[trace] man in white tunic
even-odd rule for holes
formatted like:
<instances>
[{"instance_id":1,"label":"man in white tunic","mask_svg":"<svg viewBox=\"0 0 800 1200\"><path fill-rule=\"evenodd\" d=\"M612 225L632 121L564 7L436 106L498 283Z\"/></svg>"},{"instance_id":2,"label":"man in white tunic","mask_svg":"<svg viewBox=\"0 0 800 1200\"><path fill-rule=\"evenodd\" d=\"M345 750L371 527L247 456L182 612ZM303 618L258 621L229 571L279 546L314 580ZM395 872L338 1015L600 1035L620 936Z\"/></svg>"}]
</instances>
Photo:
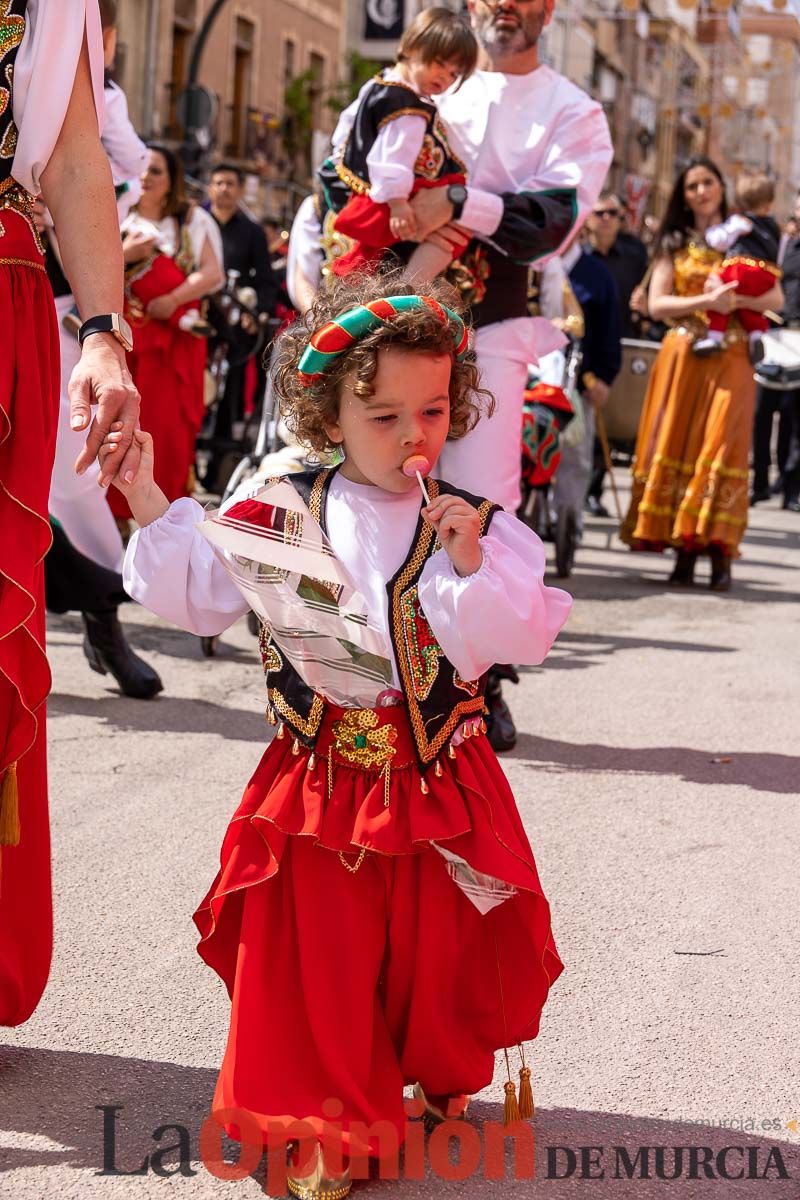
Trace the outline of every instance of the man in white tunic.
<instances>
[{"instance_id":1,"label":"man in white tunic","mask_svg":"<svg viewBox=\"0 0 800 1200\"><path fill-rule=\"evenodd\" d=\"M589 213L601 189L614 153L603 108L567 79L539 61L539 38L552 16L555 0L468 0L473 28L491 66L476 72L459 90L443 96L438 104L456 152L467 164L467 189L431 189L416 196L413 206L423 235L440 240L444 250L453 240L447 222L455 222L473 234L473 241L461 260L466 294L470 295L478 361L485 386L495 395L496 413L462 441L447 444L439 463L442 477L460 487L490 497L514 513L519 506L522 405L528 364L553 347L542 340L542 326L527 314L527 284L530 265L542 266L568 244ZM513 721L501 694L500 679L516 677L513 668L498 667L487 691L491 742L496 750L511 749L517 737Z\"/></svg>"}]
</instances>

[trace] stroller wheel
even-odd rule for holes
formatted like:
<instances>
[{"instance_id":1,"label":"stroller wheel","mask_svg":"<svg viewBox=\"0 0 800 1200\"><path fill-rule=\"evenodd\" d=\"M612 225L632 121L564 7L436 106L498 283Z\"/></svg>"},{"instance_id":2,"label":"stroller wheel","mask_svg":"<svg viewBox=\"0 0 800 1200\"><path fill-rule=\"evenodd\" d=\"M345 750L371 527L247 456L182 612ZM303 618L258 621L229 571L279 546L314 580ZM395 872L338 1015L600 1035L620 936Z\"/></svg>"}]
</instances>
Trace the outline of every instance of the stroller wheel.
<instances>
[{"instance_id":1,"label":"stroller wheel","mask_svg":"<svg viewBox=\"0 0 800 1200\"><path fill-rule=\"evenodd\" d=\"M556 561L557 573L560 578L566 578L570 576L573 567L577 535L576 520L574 511L570 509L562 509L558 511L555 532Z\"/></svg>"},{"instance_id":2,"label":"stroller wheel","mask_svg":"<svg viewBox=\"0 0 800 1200\"><path fill-rule=\"evenodd\" d=\"M218 636L202 636L200 640L203 657L210 658L215 656L219 639Z\"/></svg>"}]
</instances>

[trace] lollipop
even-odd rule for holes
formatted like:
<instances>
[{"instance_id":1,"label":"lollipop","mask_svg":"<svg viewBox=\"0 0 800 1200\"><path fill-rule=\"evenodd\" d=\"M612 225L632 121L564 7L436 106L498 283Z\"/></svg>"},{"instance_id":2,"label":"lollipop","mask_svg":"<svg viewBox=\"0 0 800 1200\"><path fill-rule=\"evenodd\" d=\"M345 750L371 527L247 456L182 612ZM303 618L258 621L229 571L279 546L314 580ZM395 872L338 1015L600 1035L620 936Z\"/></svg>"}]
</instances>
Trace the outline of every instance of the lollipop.
<instances>
[{"instance_id":1,"label":"lollipop","mask_svg":"<svg viewBox=\"0 0 800 1200\"><path fill-rule=\"evenodd\" d=\"M429 461L424 455L419 454L415 454L408 457L403 463L401 469L404 475L409 478L416 477L425 500L426 504L430 504L430 498L423 480L423 475L429 475L431 467Z\"/></svg>"}]
</instances>

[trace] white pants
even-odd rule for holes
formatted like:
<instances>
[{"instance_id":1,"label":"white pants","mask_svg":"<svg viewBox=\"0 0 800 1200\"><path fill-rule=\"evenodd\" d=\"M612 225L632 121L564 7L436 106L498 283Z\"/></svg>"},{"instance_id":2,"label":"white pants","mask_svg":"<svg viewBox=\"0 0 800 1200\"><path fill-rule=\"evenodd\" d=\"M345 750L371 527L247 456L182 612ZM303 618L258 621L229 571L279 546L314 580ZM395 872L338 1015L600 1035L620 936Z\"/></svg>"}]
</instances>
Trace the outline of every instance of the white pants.
<instances>
[{"instance_id":1,"label":"white pants","mask_svg":"<svg viewBox=\"0 0 800 1200\"><path fill-rule=\"evenodd\" d=\"M583 530L583 507L587 494L593 467L593 451L595 435L595 409L585 398L583 402L584 410L585 431L583 439L575 445L563 447L560 461L551 498L551 506L556 512L563 508L570 508L575 512L578 530Z\"/></svg>"},{"instance_id":2,"label":"white pants","mask_svg":"<svg viewBox=\"0 0 800 1200\"><path fill-rule=\"evenodd\" d=\"M476 428L463 439L447 442L439 460L438 474L449 483L500 504L509 512L515 513L521 500L520 486L522 411L529 364L535 364L539 357L563 345L565 339L550 322L541 318L521 317L489 325L476 332L476 350L482 385L495 397L495 411L491 418L481 418Z\"/></svg>"},{"instance_id":3,"label":"white pants","mask_svg":"<svg viewBox=\"0 0 800 1200\"><path fill-rule=\"evenodd\" d=\"M111 570L121 571L123 548L121 537L106 499L105 491L98 486L99 466L95 461L81 477L75 473L75 463L85 443L87 431L73 432L69 423L69 401L67 389L71 374L80 357L80 349L77 339L62 326L61 320L74 304L74 298L69 295L56 298L56 310L59 327L61 362L60 408L55 456L49 499L49 512L60 523L73 546L93 561Z\"/></svg>"}]
</instances>

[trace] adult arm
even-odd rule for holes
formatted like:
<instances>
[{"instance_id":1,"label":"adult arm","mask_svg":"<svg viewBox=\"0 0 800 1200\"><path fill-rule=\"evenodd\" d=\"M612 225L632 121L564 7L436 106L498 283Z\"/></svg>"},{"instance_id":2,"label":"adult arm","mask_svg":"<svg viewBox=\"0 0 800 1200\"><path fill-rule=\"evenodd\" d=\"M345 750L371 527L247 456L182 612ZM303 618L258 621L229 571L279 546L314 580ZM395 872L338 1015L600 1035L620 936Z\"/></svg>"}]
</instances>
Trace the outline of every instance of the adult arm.
<instances>
[{"instance_id":1,"label":"adult arm","mask_svg":"<svg viewBox=\"0 0 800 1200\"><path fill-rule=\"evenodd\" d=\"M250 282L256 292L258 312L273 315L278 301L279 288L270 261L269 251L266 238L261 228L252 223L250 227L250 262L252 273L250 280L242 279L242 285Z\"/></svg>"},{"instance_id":2,"label":"adult arm","mask_svg":"<svg viewBox=\"0 0 800 1200\"><path fill-rule=\"evenodd\" d=\"M303 200L295 216L290 233L286 275L286 286L291 302L300 313L305 312L312 304L320 282L322 265L324 257L321 243L322 231L319 213L319 202L315 196L309 196Z\"/></svg>"},{"instance_id":3,"label":"adult arm","mask_svg":"<svg viewBox=\"0 0 800 1200\"><path fill-rule=\"evenodd\" d=\"M516 191L498 195L467 185L467 199L458 224L493 245L516 262L540 265L562 249L584 222L601 189L613 156L613 150L607 122L600 104L591 103L581 94L580 99L566 106L554 140L544 161ZM414 198L413 205L422 236L451 222L453 211L444 189L425 189Z\"/></svg>"},{"instance_id":4,"label":"adult arm","mask_svg":"<svg viewBox=\"0 0 800 1200\"><path fill-rule=\"evenodd\" d=\"M693 296L681 297L674 295L674 271L671 258L663 254L655 263L651 277L648 299L649 316L656 321L676 320L698 311L733 312L736 306L736 299L733 294L736 283L725 284L708 291Z\"/></svg>"},{"instance_id":5,"label":"adult arm","mask_svg":"<svg viewBox=\"0 0 800 1200\"><path fill-rule=\"evenodd\" d=\"M737 295L735 308L760 313L768 310L779 313L784 306L784 293L781 285L777 280L770 290L758 297L744 296Z\"/></svg>"},{"instance_id":6,"label":"adult arm","mask_svg":"<svg viewBox=\"0 0 800 1200\"><path fill-rule=\"evenodd\" d=\"M221 245L214 233L217 228L211 216L200 208L194 208L188 220L195 227L189 231L198 261L195 269L172 291L151 301L147 308L147 314L158 319L168 320L178 306L191 303L218 290L224 282L224 273L222 265Z\"/></svg>"},{"instance_id":7,"label":"adult arm","mask_svg":"<svg viewBox=\"0 0 800 1200\"><path fill-rule=\"evenodd\" d=\"M99 138L87 39L84 35L70 99L53 151L40 176L42 197L52 215L66 274L82 318L123 310L123 262L116 205L108 160ZM123 450L118 470L124 476L135 475L140 453L131 440L139 413L139 397L128 372L123 349L110 334L95 334L87 339L69 385L72 429L89 429L86 444L75 466L80 474L93 462L112 422L121 421ZM112 476L101 476L101 483L108 484ZM98 407L92 419L92 404Z\"/></svg>"}]
</instances>

